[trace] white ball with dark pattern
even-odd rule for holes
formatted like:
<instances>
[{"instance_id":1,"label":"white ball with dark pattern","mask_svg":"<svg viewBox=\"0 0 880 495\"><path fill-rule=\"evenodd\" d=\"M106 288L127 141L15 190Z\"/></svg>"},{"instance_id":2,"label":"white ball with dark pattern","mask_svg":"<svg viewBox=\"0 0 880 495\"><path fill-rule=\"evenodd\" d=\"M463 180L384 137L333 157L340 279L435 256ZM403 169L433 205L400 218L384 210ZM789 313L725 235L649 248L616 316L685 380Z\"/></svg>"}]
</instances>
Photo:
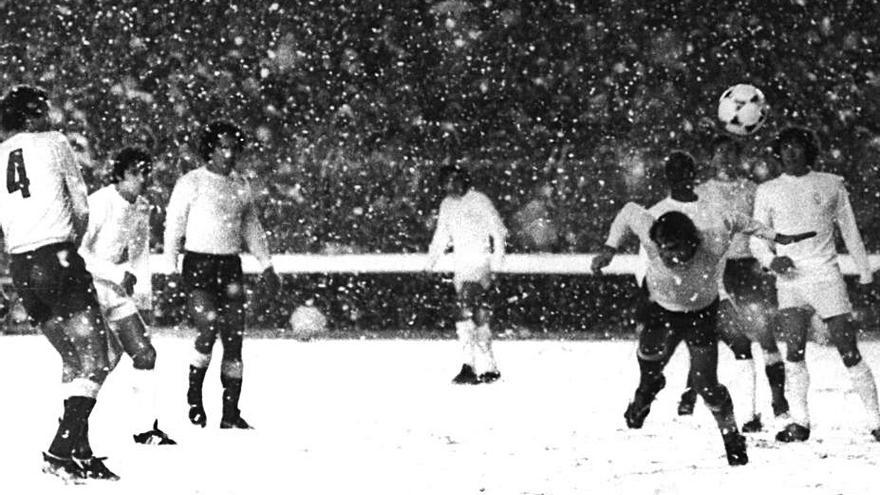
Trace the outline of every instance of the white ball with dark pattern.
<instances>
[{"instance_id":1,"label":"white ball with dark pattern","mask_svg":"<svg viewBox=\"0 0 880 495\"><path fill-rule=\"evenodd\" d=\"M761 90L750 84L737 84L724 91L719 99L718 110L718 117L727 132L741 136L750 135L759 129L767 119L768 107L764 95Z\"/></svg>"}]
</instances>

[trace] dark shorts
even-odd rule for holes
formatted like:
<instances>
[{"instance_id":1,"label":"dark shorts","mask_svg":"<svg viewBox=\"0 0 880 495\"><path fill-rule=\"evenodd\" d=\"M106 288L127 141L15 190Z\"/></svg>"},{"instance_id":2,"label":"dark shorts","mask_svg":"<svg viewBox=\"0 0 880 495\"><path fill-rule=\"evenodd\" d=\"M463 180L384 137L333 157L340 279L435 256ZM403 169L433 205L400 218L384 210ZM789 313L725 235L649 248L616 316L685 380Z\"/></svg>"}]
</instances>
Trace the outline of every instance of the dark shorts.
<instances>
[{"instance_id":1,"label":"dark shorts","mask_svg":"<svg viewBox=\"0 0 880 495\"><path fill-rule=\"evenodd\" d=\"M738 306L753 304L765 305L772 308L776 306L775 278L763 270L759 262L753 258L742 258L740 259L730 259L726 261L725 271L723 276L725 289Z\"/></svg>"},{"instance_id":2,"label":"dark shorts","mask_svg":"<svg viewBox=\"0 0 880 495\"><path fill-rule=\"evenodd\" d=\"M214 296L218 307L226 302L243 302L245 298L242 267L240 257L236 255L218 255L192 252L188 251L183 256L182 273L184 288L188 293L197 290L205 291Z\"/></svg>"},{"instance_id":3,"label":"dark shorts","mask_svg":"<svg viewBox=\"0 0 880 495\"><path fill-rule=\"evenodd\" d=\"M41 247L35 250L24 253L11 255L10 271L14 286L18 294L32 324L36 325L41 324L54 317L68 318L72 315L93 308L99 308L91 274L86 270L85 263L72 243L57 243Z\"/></svg>"},{"instance_id":4,"label":"dark shorts","mask_svg":"<svg viewBox=\"0 0 880 495\"><path fill-rule=\"evenodd\" d=\"M662 356L668 360L678 343L684 340L689 347L706 347L718 344L718 314L719 302L717 298L712 304L700 310L689 312L680 312L670 311L653 302L647 308L645 314L645 326L639 338L639 352L645 357L651 357Z\"/></svg>"}]
</instances>

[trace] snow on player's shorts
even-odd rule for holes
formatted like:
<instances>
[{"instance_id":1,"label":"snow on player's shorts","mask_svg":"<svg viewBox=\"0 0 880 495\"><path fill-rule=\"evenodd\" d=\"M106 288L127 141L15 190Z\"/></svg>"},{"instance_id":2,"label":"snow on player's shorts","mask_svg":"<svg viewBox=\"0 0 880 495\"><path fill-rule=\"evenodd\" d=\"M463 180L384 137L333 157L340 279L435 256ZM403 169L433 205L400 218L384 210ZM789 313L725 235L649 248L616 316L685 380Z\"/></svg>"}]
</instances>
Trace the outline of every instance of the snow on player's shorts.
<instances>
[{"instance_id":1,"label":"snow on player's shorts","mask_svg":"<svg viewBox=\"0 0 880 495\"><path fill-rule=\"evenodd\" d=\"M94 284L98 300L106 319L111 322L118 321L134 314L138 314L138 309L132 298L126 295L122 287L112 282L100 279L95 279Z\"/></svg>"},{"instance_id":2,"label":"snow on player's shorts","mask_svg":"<svg viewBox=\"0 0 880 495\"><path fill-rule=\"evenodd\" d=\"M847 289L842 275L838 272L835 276L827 276L808 278L800 278L792 280L777 279L777 290L778 306L780 310L792 308L812 308L820 318L825 319L852 312L852 306L848 296Z\"/></svg>"}]
</instances>

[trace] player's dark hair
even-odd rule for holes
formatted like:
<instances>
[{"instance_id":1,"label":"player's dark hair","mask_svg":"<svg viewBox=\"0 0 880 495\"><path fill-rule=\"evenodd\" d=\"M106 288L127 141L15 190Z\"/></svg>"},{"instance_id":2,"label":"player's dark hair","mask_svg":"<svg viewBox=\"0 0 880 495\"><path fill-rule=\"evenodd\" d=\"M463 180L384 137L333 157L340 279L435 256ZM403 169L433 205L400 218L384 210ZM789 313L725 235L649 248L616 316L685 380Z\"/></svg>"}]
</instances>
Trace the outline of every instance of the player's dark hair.
<instances>
[{"instance_id":1,"label":"player's dark hair","mask_svg":"<svg viewBox=\"0 0 880 495\"><path fill-rule=\"evenodd\" d=\"M464 190L469 190L471 183L471 178L468 170L458 165L450 164L442 167L439 172L438 177L441 184L445 184L448 179L452 176L455 176L463 185Z\"/></svg>"},{"instance_id":2,"label":"player's dark hair","mask_svg":"<svg viewBox=\"0 0 880 495\"><path fill-rule=\"evenodd\" d=\"M668 184L693 183L696 177L696 163L692 155L684 151L677 150L670 153L665 162L665 174Z\"/></svg>"},{"instance_id":3,"label":"player's dark hair","mask_svg":"<svg viewBox=\"0 0 880 495\"><path fill-rule=\"evenodd\" d=\"M742 154L744 146L741 142L728 135L721 134L714 137L710 145L710 152L713 156L718 149L718 148L724 145L729 145L733 147L735 153L739 156Z\"/></svg>"},{"instance_id":4,"label":"player's dark hair","mask_svg":"<svg viewBox=\"0 0 880 495\"><path fill-rule=\"evenodd\" d=\"M813 131L804 127L791 126L786 128L779 133L772 144L772 153L777 160L782 161L781 150L783 145L790 142L798 142L804 149L808 167L814 165L819 153L819 146L818 139Z\"/></svg>"},{"instance_id":5,"label":"player's dark hair","mask_svg":"<svg viewBox=\"0 0 880 495\"><path fill-rule=\"evenodd\" d=\"M144 149L136 147L126 147L117 153L112 162L112 171L110 179L112 183L117 183L124 178L125 172L131 169L136 169L148 174L152 171L152 158Z\"/></svg>"},{"instance_id":6,"label":"player's dark hair","mask_svg":"<svg viewBox=\"0 0 880 495\"><path fill-rule=\"evenodd\" d=\"M201 138L199 149L201 158L205 161L209 161L222 136L228 136L234 138L239 149L244 148L246 142L244 134L240 128L229 122L225 121L213 121L207 125Z\"/></svg>"},{"instance_id":7,"label":"player's dark hair","mask_svg":"<svg viewBox=\"0 0 880 495\"><path fill-rule=\"evenodd\" d=\"M700 243L700 239L698 231L694 223L688 216L681 212L677 211L670 211L660 216L652 225L649 232L649 236L651 240L658 244L670 244L698 246Z\"/></svg>"},{"instance_id":8,"label":"player's dark hair","mask_svg":"<svg viewBox=\"0 0 880 495\"><path fill-rule=\"evenodd\" d=\"M30 86L23 85L12 88L0 101L0 128L7 132L11 132L24 130L29 120L45 116L49 109L47 92L41 88Z\"/></svg>"}]
</instances>

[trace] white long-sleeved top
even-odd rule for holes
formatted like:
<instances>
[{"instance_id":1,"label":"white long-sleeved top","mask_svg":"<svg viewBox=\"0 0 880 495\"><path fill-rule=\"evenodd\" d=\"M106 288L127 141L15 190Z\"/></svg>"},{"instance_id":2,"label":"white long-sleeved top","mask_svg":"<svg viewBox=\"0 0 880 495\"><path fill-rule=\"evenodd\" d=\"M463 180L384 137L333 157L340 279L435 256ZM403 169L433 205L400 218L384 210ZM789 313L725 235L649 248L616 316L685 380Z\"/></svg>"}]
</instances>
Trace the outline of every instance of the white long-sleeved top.
<instances>
[{"instance_id":1,"label":"white long-sleeved top","mask_svg":"<svg viewBox=\"0 0 880 495\"><path fill-rule=\"evenodd\" d=\"M750 180L744 178L728 180L713 178L696 186L694 190L700 200L711 205L717 209L733 211L750 217L753 216L754 202L757 184ZM752 254L750 250L748 236L736 233L727 254L728 259L752 258Z\"/></svg>"},{"instance_id":2,"label":"white long-sleeved top","mask_svg":"<svg viewBox=\"0 0 880 495\"><path fill-rule=\"evenodd\" d=\"M655 220L654 216L642 207L634 203L627 203L612 222L606 245L617 249L629 232L638 237L647 254L649 260L646 277L651 299L667 310L680 312L701 310L706 307L719 297L718 282L721 260L729 247L735 232L760 236L767 239L775 238L775 232L749 217L733 212L706 211L705 215L702 211L694 221L700 236L701 242L693 258L686 264L673 268L667 267L660 258L657 245L650 239L649 232Z\"/></svg>"},{"instance_id":3,"label":"white long-sleeved top","mask_svg":"<svg viewBox=\"0 0 880 495\"><path fill-rule=\"evenodd\" d=\"M254 255L263 269L272 265L265 232L259 220L253 193L249 184L242 177L217 174L201 167L184 174L176 183L167 207L164 240L165 258L170 267L176 268L182 240L185 239L184 249L193 252L222 255L240 254L243 240L250 253Z\"/></svg>"},{"instance_id":4,"label":"white long-sleeved top","mask_svg":"<svg viewBox=\"0 0 880 495\"><path fill-rule=\"evenodd\" d=\"M88 220L87 189L70 145L63 134L54 131L36 133L24 132L13 135L0 144L0 175L6 187L0 187L0 225L4 233L7 252L14 254L30 251L46 245L62 242L79 242L86 229Z\"/></svg>"},{"instance_id":5,"label":"white long-sleeved top","mask_svg":"<svg viewBox=\"0 0 880 495\"><path fill-rule=\"evenodd\" d=\"M776 246L775 252L769 244L753 238L749 244L756 258L767 268L775 256L787 256L793 261L795 268L789 273L777 275L777 283L794 282L805 278L816 279L839 276L838 259L834 234L835 225L839 228L845 244L859 271L861 283L871 283L872 275L868 258L852 209L842 177L832 174L812 171L802 176L782 175L759 186L756 193L754 218L779 232L788 233L814 231L818 234L811 239L785 246Z\"/></svg>"},{"instance_id":6,"label":"white long-sleeved top","mask_svg":"<svg viewBox=\"0 0 880 495\"><path fill-rule=\"evenodd\" d=\"M492 266L499 267L504 255L507 231L499 214L489 198L481 192L471 189L462 196L457 198L447 196L440 204L436 228L429 249L428 267L432 267L450 244L453 248L453 256L456 270L470 268L476 264L483 263L491 259Z\"/></svg>"},{"instance_id":7,"label":"white long-sleeved top","mask_svg":"<svg viewBox=\"0 0 880 495\"><path fill-rule=\"evenodd\" d=\"M148 295L150 286L149 251L149 220L150 204L140 196L134 203L130 203L121 196L114 185L109 185L96 191L88 197L90 212L88 227L79 250L80 254L85 261L89 272L97 279L121 285L126 271L138 277L135 292L140 295Z\"/></svg>"}]
</instances>

